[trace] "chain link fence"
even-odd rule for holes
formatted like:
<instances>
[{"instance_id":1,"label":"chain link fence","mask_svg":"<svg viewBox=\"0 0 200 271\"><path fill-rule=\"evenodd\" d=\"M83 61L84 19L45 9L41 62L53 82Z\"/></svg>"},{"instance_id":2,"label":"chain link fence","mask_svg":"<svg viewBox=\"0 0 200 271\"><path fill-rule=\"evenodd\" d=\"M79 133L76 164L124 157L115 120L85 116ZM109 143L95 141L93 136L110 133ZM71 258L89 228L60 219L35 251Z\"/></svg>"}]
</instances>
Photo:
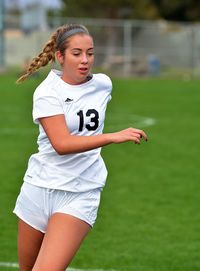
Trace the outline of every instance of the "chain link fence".
<instances>
[{"instance_id":1,"label":"chain link fence","mask_svg":"<svg viewBox=\"0 0 200 271\"><path fill-rule=\"evenodd\" d=\"M6 19L5 44L6 49L5 54L5 61L7 66L22 65L28 59L39 53L43 46L50 36L53 31L60 25L74 22L86 25L94 38L95 44L95 59L96 57L95 67L115 75L126 76L148 76L171 75L178 75L200 77L200 24L188 24L160 21L147 21L121 20L78 18L63 18L55 17L51 19L46 30L41 31L36 29L29 32L23 32L20 28L20 24L19 17L12 17Z\"/></svg>"}]
</instances>

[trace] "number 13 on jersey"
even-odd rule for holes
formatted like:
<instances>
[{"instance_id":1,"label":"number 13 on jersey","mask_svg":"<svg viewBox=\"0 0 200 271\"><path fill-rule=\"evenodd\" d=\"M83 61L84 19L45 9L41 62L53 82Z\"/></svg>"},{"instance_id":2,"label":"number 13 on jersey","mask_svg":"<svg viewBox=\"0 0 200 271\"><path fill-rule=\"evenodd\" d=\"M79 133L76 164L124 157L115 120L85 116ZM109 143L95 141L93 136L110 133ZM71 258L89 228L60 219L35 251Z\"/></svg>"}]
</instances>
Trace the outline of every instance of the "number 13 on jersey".
<instances>
[{"instance_id":1,"label":"number 13 on jersey","mask_svg":"<svg viewBox=\"0 0 200 271\"><path fill-rule=\"evenodd\" d=\"M93 109L88 109L85 114L85 116L84 117L84 113L83 110L80 110L77 114L79 117L79 132L83 131L84 125L84 123L85 117L90 117L90 123L85 125L85 128L89 131L93 131L97 129L99 125L99 114L97 110Z\"/></svg>"}]
</instances>

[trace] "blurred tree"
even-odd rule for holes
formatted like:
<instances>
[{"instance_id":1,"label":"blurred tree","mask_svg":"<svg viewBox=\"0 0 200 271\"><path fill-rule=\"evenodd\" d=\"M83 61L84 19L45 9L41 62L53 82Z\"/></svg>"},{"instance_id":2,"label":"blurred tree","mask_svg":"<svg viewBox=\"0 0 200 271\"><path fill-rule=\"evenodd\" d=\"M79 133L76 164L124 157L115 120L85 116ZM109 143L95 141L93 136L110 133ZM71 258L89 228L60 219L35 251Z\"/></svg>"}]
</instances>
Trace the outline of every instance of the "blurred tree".
<instances>
[{"instance_id":1,"label":"blurred tree","mask_svg":"<svg viewBox=\"0 0 200 271\"><path fill-rule=\"evenodd\" d=\"M162 18L167 20L182 21L200 21L200 1L196 0L175 0L171 1L167 0L109 0L96 0L92 4L91 0L62 0L63 5L62 14L72 17L95 17L119 19L155 19Z\"/></svg>"},{"instance_id":2,"label":"blurred tree","mask_svg":"<svg viewBox=\"0 0 200 271\"><path fill-rule=\"evenodd\" d=\"M199 21L200 19L200 1L196 0L175 0L171 1L165 0L152 0L157 7L159 11L161 17L167 19L167 20L182 21Z\"/></svg>"},{"instance_id":3,"label":"blurred tree","mask_svg":"<svg viewBox=\"0 0 200 271\"><path fill-rule=\"evenodd\" d=\"M96 0L92 4L91 0L82 0L84 1L76 0L62 0L63 4L63 11L62 9L63 14L68 16L75 17L94 17L98 18L98 17L102 18L123 19L133 18L148 19L158 18L159 14L155 5L151 0L141 0L137 1L129 0Z\"/></svg>"}]
</instances>

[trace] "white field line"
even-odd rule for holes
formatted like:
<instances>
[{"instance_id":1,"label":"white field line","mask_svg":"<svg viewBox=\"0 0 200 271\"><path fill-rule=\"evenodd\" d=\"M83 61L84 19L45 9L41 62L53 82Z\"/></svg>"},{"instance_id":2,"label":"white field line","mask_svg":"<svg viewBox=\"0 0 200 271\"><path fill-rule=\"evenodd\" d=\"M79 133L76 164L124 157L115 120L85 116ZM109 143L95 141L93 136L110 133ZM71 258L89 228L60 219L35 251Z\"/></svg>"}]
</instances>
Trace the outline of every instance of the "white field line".
<instances>
[{"instance_id":1,"label":"white field line","mask_svg":"<svg viewBox=\"0 0 200 271\"><path fill-rule=\"evenodd\" d=\"M105 125L106 130L110 130L123 129L130 127L139 128L144 128L150 126L155 125L156 121L155 119L149 117L145 117L137 115L131 114L115 114L114 117L109 117L106 126ZM11 128L2 127L0 130L0 135L16 135L31 134L38 133L37 129L35 128Z\"/></svg>"},{"instance_id":2,"label":"white field line","mask_svg":"<svg viewBox=\"0 0 200 271\"><path fill-rule=\"evenodd\" d=\"M114 269L80 269L72 268L68 268L67 271L118 271ZM19 267L18 263L6 262L0 262L0 267L4 267L13 268L15 269Z\"/></svg>"},{"instance_id":3,"label":"white field line","mask_svg":"<svg viewBox=\"0 0 200 271\"><path fill-rule=\"evenodd\" d=\"M130 127L139 128L143 128L154 125L156 124L156 120L153 118L142 116L137 115L133 114L125 114L117 113L113 115L111 116L113 117L109 117L108 116L107 121L105 128L108 129L122 129Z\"/></svg>"},{"instance_id":4,"label":"white field line","mask_svg":"<svg viewBox=\"0 0 200 271\"><path fill-rule=\"evenodd\" d=\"M5 262L0 262L0 267L5 267L18 268L19 267L17 263Z\"/></svg>"}]
</instances>

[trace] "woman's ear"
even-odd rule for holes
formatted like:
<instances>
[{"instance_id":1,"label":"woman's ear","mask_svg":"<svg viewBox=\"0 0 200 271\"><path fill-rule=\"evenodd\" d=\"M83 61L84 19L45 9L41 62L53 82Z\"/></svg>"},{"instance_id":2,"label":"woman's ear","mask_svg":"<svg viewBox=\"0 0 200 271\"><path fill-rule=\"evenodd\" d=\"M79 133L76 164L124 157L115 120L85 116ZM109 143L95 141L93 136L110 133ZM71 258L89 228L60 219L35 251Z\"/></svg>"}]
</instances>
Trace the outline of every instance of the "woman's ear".
<instances>
[{"instance_id":1,"label":"woman's ear","mask_svg":"<svg viewBox=\"0 0 200 271\"><path fill-rule=\"evenodd\" d=\"M61 65L63 65L64 61L64 58L60 51L56 51L55 55L57 60L60 64Z\"/></svg>"}]
</instances>

